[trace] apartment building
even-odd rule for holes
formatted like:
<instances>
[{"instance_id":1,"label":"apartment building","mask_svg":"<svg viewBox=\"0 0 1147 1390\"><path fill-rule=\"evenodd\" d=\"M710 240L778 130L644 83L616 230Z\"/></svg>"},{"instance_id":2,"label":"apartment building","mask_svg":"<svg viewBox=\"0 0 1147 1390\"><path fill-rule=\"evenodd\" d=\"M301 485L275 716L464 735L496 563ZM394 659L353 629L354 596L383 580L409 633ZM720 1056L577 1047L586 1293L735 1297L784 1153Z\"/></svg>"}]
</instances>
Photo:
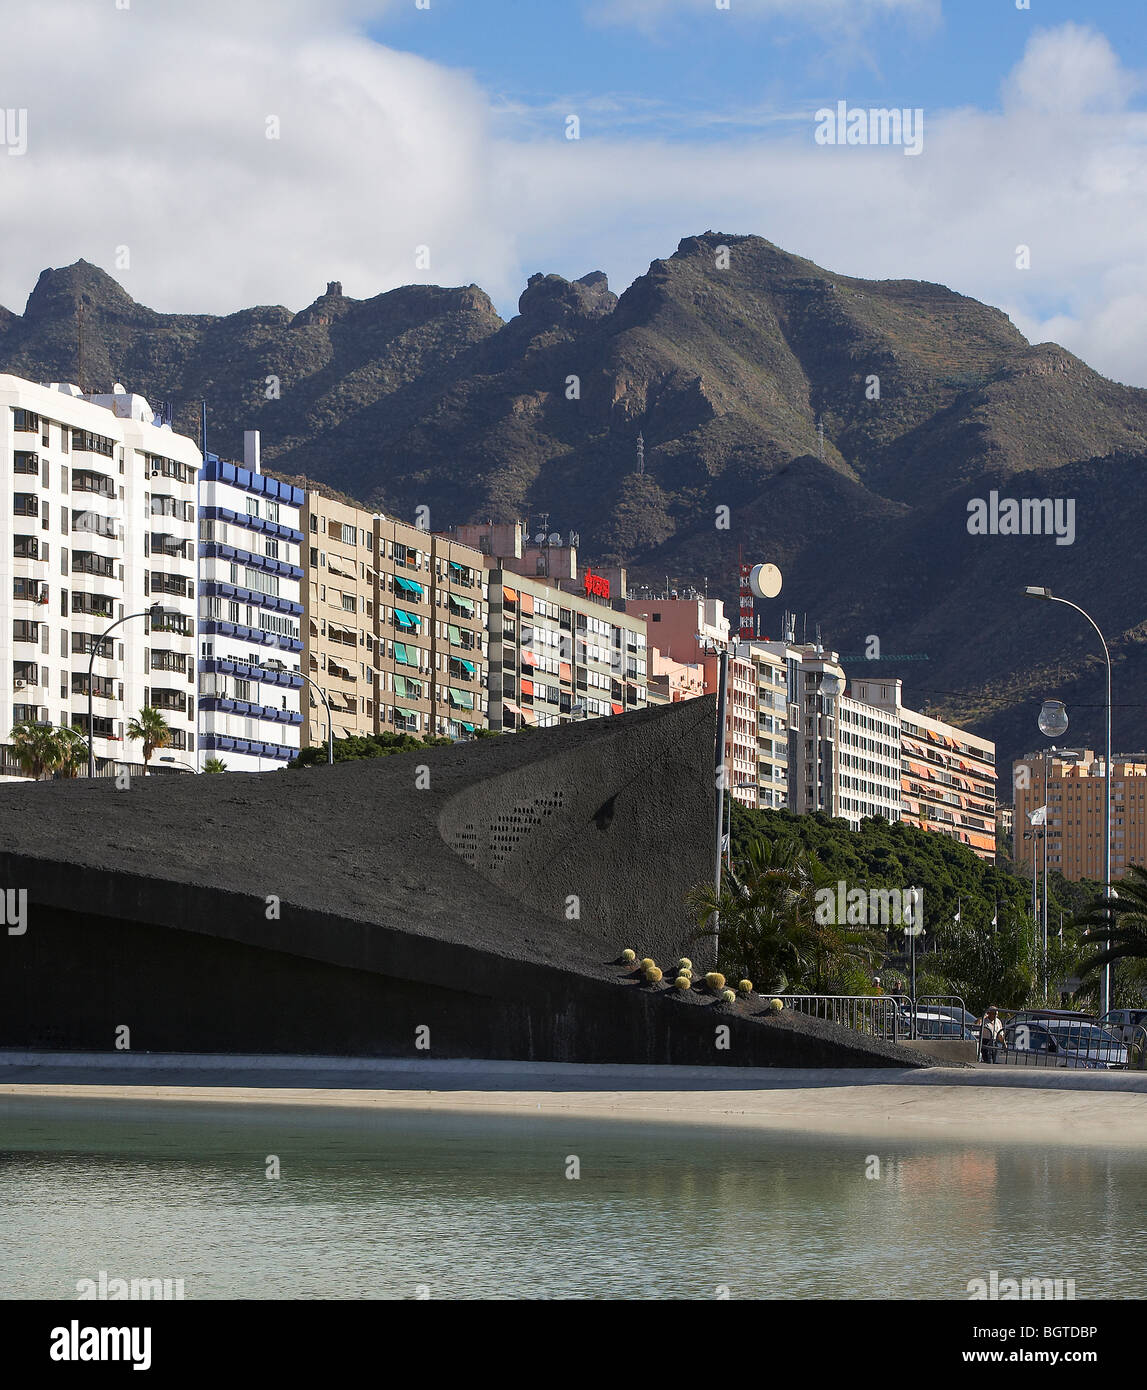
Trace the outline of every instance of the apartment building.
<instances>
[{"instance_id":1,"label":"apartment building","mask_svg":"<svg viewBox=\"0 0 1147 1390\"><path fill-rule=\"evenodd\" d=\"M487 725L487 571L485 558L475 549L408 524L340 502L313 488L305 498L307 620L303 631L306 674L328 695L336 738L390 731L423 736L467 737ZM323 745L327 734L326 708L313 692L304 738L308 745Z\"/></svg>"},{"instance_id":2,"label":"apartment building","mask_svg":"<svg viewBox=\"0 0 1147 1390\"><path fill-rule=\"evenodd\" d=\"M243 465L207 454L199 484L200 754L220 758L228 771L266 771L280 768L298 753L303 716L300 708L303 606L299 587L302 579L300 512L305 498L301 490L262 473L258 431L245 433Z\"/></svg>"},{"instance_id":3,"label":"apartment building","mask_svg":"<svg viewBox=\"0 0 1147 1390\"><path fill-rule=\"evenodd\" d=\"M755 672L757 719L756 723L757 805L766 809L782 809L788 807L788 716L789 712L788 663L784 654L772 651L766 643L758 641L737 642L737 655L752 664Z\"/></svg>"},{"instance_id":4,"label":"apartment building","mask_svg":"<svg viewBox=\"0 0 1147 1390\"><path fill-rule=\"evenodd\" d=\"M757 661L730 652L726 677L725 761L728 788L734 800L747 807L755 809L760 805L758 712L759 678ZM700 653L706 691L719 691L719 655L708 651Z\"/></svg>"},{"instance_id":5,"label":"apartment building","mask_svg":"<svg viewBox=\"0 0 1147 1390\"><path fill-rule=\"evenodd\" d=\"M146 704L161 708L172 732L165 759L196 756L195 625L195 484L201 458L193 442L176 434L146 400L116 385L110 393L85 396L70 383L37 384L0 374L0 466L3 472L1 554L8 573L0 589L0 627L10 668L0 686L0 776L21 776L5 741L12 726L28 720L87 731L90 664L91 732L98 774L109 775L123 767L142 771L142 747L128 738L127 724Z\"/></svg>"},{"instance_id":6,"label":"apartment building","mask_svg":"<svg viewBox=\"0 0 1147 1390\"><path fill-rule=\"evenodd\" d=\"M850 693L894 715L899 725L901 752L900 796L903 816L926 830L943 834L969 847L980 857L994 862L996 850L996 775L994 743L948 723L902 705L901 681L867 678L850 683Z\"/></svg>"},{"instance_id":7,"label":"apartment building","mask_svg":"<svg viewBox=\"0 0 1147 1390\"><path fill-rule=\"evenodd\" d=\"M1037 840L1023 838L1030 827L1030 813L1047 804L1048 868L1070 879L1104 880L1105 758L1090 749L1050 750L1029 754L1013 763L1015 798L1013 832L1015 862L1030 869L1033 842L1042 860L1042 831L1037 829ZM1132 865L1147 865L1147 753L1112 755L1111 798L1111 871L1113 879L1121 878ZM1047 788L1045 796L1045 755Z\"/></svg>"},{"instance_id":8,"label":"apartment building","mask_svg":"<svg viewBox=\"0 0 1147 1390\"><path fill-rule=\"evenodd\" d=\"M647 681L649 702L660 704L675 703L705 694L705 672L700 663L673 661L655 648L649 648Z\"/></svg>"},{"instance_id":9,"label":"apartment building","mask_svg":"<svg viewBox=\"0 0 1147 1390\"><path fill-rule=\"evenodd\" d=\"M607 594L567 592L540 579L531 579L504 567L489 572L490 612L490 728L509 731L528 725L544 727L580 718L604 717L646 707L648 669L645 622L613 608Z\"/></svg>"}]
</instances>

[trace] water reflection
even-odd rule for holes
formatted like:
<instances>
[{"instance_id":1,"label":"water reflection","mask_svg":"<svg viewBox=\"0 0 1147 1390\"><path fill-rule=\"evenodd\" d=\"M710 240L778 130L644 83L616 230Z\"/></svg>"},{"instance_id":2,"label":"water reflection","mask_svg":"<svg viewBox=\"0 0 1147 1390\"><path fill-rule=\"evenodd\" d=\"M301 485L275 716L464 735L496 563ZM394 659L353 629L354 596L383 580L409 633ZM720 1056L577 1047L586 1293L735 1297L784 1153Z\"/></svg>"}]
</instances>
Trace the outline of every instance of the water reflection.
<instances>
[{"instance_id":1,"label":"water reflection","mask_svg":"<svg viewBox=\"0 0 1147 1390\"><path fill-rule=\"evenodd\" d=\"M1141 1288L1146 1267L1143 1221L1147 1175L1137 1154L979 1144L897 1144L880 1151L868 1143L521 1115L503 1117L225 1105L24 1100L8 1102L0 1116L0 1191L4 1226L0 1297L72 1297L82 1277L182 1277L188 1298L413 1297L421 1283L436 1297L698 1298L727 1285L735 1298L964 1298L969 1280L996 1268L1003 1275L1075 1278L1078 1297L1124 1297ZM267 1179L268 1157L278 1157L281 1177ZM565 1177L573 1157L581 1167L577 1181Z\"/></svg>"}]
</instances>

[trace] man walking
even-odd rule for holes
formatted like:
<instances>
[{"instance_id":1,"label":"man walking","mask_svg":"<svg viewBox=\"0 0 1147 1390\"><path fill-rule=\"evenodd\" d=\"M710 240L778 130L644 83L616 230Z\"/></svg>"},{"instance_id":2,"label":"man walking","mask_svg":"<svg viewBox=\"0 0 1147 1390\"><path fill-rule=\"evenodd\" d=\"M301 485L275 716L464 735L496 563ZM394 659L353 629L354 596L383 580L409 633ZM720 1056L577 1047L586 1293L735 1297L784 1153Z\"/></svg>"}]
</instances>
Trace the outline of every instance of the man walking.
<instances>
[{"instance_id":1,"label":"man walking","mask_svg":"<svg viewBox=\"0 0 1147 1390\"><path fill-rule=\"evenodd\" d=\"M1002 1023L998 1020L998 1007L993 1005L988 1007L982 1019L978 1021L980 1044L981 1061L992 1063L996 1062L998 1049L1006 1050L1007 1046Z\"/></svg>"}]
</instances>

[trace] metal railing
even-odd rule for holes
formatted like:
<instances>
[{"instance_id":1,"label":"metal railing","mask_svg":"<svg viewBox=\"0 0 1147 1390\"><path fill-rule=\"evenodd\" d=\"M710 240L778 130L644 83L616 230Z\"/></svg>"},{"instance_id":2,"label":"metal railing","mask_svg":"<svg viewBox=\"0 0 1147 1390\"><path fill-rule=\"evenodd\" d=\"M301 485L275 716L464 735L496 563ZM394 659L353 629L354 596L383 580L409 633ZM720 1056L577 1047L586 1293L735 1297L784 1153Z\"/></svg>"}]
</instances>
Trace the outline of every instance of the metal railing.
<instances>
[{"instance_id":1,"label":"metal railing","mask_svg":"<svg viewBox=\"0 0 1147 1390\"><path fill-rule=\"evenodd\" d=\"M1130 1039L1125 1040L1128 1051L1128 1070L1147 1070L1147 1025L1140 1024L1133 1027Z\"/></svg>"},{"instance_id":2,"label":"metal railing","mask_svg":"<svg viewBox=\"0 0 1147 1390\"><path fill-rule=\"evenodd\" d=\"M860 996L806 995L777 995L785 1008L878 1038L894 1040L906 1038L908 1024L907 995Z\"/></svg>"},{"instance_id":3,"label":"metal railing","mask_svg":"<svg viewBox=\"0 0 1147 1390\"><path fill-rule=\"evenodd\" d=\"M1004 1027L1002 1042L993 1051L984 1040L981 1027L977 1027L979 1060L994 1064L1041 1068L1089 1070L1125 1069L1130 1065L1136 1065L1131 1059L1135 1039L1126 1039L1120 1030L1101 1025L1093 1018L1046 1020L1038 1017L1038 1010L1000 1010L998 1016ZM1072 1028L1084 1029L1099 1028L1115 1040L1109 1045L1098 1042L1088 1036L1072 1035ZM1134 1031L1140 1035L1140 1055L1147 1052L1147 1030L1140 1027Z\"/></svg>"}]
</instances>

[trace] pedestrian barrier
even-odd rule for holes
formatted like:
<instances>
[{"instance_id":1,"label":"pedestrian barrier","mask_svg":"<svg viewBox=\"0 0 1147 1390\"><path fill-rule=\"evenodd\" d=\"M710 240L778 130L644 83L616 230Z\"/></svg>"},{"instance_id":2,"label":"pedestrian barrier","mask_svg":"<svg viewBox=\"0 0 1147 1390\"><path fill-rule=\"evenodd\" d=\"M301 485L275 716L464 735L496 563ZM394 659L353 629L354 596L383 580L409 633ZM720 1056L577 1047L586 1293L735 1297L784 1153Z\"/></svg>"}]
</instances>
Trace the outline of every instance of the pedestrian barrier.
<instances>
[{"instance_id":1,"label":"pedestrian barrier","mask_svg":"<svg viewBox=\"0 0 1147 1390\"><path fill-rule=\"evenodd\" d=\"M984 1042L981 1028L977 1027L981 1062L1026 1067L1089 1070L1125 1069L1130 1063L1121 1057L1121 1050L1126 1046L1126 1058L1130 1059L1132 1046L1113 1035L1110 1045L1095 1037L1091 1030L1099 1026L1092 1019L1043 1021L1030 1010L1000 1010L997 1017L1004 1026L1004 1041L991 1056ZM1143 1034L1144 1045L1140 1051L1147 1051L1147 1030L1139 1029Z\"/></svg>"},{"instance_id":2,"label":"pedestrian barrier","mask_svg":"<svg viewBox=\"0 0 1147 1390\"><path fill-rule=\"evenodd\" d=\"M1131 1037L1127 1042L1128 1052L1128 1069L1133 1070L1147 1070L1147 1026L1140 1024L1132 1028Z\"/></svg>"},{"instance_id":3,"label":"pedestrian barrier","mask_svg":"<svg viewBox=\"0 0 1147 1390\"><path fill-rule=\"evenodd\" d=\"M903 995L857 996L829 995L793 995L777 995L785 1007L809 1016L849 1028L872 1037L895 1041L908 1037L909 1024L908 997Z\"/></svg>"}]
</instances>

